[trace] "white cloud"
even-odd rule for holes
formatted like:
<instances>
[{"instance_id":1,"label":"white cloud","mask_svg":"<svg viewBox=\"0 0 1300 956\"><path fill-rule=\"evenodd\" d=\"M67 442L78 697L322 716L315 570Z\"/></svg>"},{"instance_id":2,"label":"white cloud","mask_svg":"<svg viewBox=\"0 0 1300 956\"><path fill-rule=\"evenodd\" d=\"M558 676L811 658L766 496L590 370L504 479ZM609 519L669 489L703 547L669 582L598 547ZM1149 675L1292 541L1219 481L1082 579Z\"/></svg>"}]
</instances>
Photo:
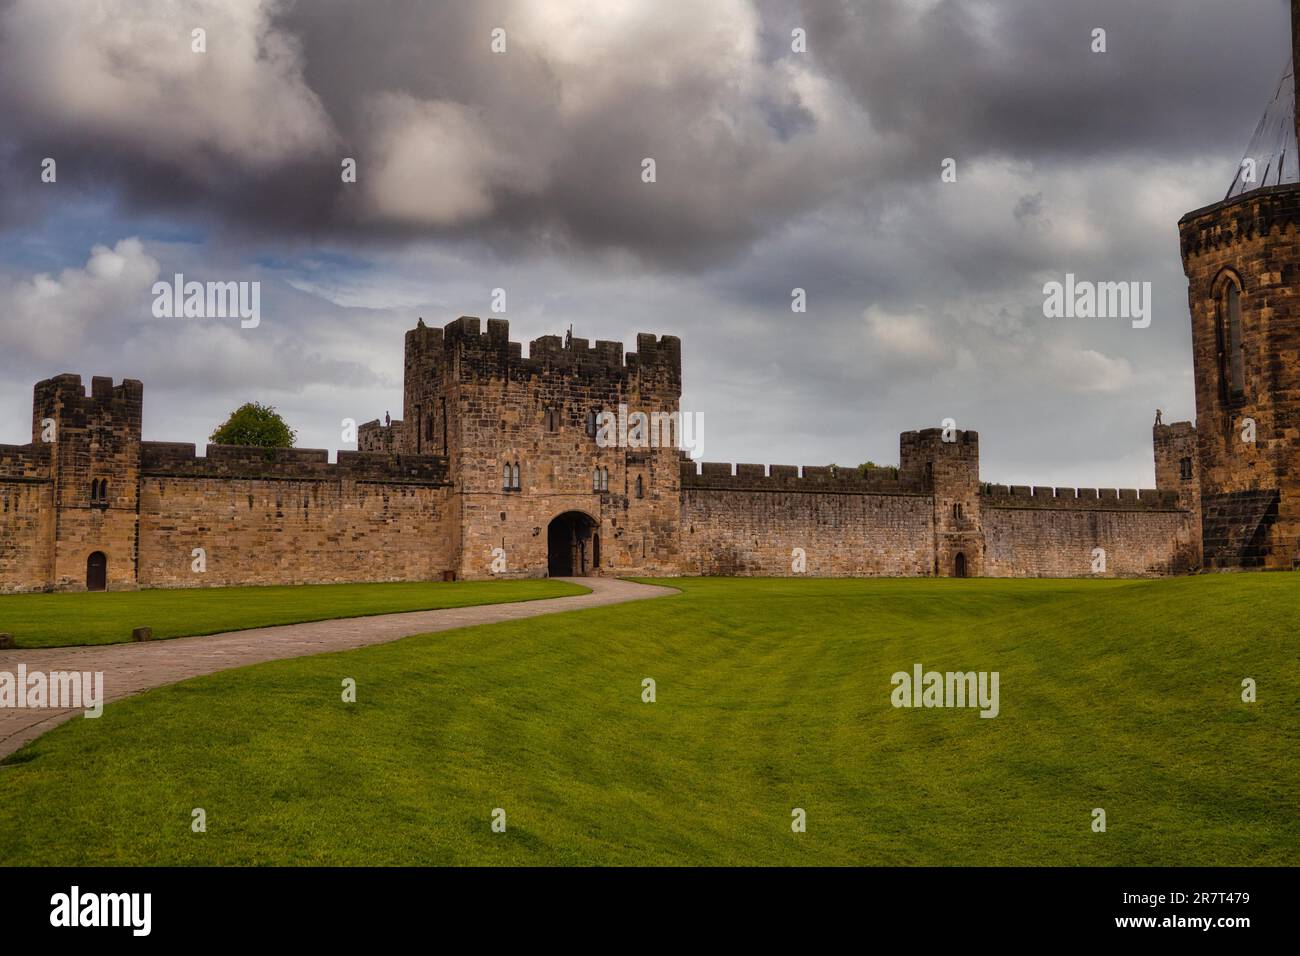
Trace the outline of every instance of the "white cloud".
<instances>
[{"instance_id":1,"label":"white cloud","mask_svg":"<svg viewBox=\"0 0 1300 956\"><path fill-rule=\"evenodd\" d=\"M938 335L927 320L916 315L893 314L873 305L863 314L867 337L867 350L887 364L921 364L939 367L951 365L958 359L955 344Z\"/></svg>"},{"instance_id":2,"label":"white cloud","mask_svg":"<svg viewBox=\"0 0 1300 956\"><path fill-rule=\"evenodd\" d=\"M415 225L448 226L488 216L494 208L493 192L502 187L525 189L538 187L539 167L516 161L498 144L476 110L451 102L418 100L406 94L386 93L374 97L367 112L372 126L367 151L374 156L372 167L358 172L367 199L366 216Z\"/></svg>"},{"instance_id":3,"label":"white cloud","mask_svg":"<svg viewBox=\"0 0 1300 956\"><path fill-rule=\"evenodd\" d=\"M55 360L81 350L85 340L99 337L125 314L134 313L147 317L151 303L150 287L161 271L158 261L146 252L138 237L121 239L112 249L96 244L84 267L63 269L57 277L42 273L29 278L0 283L0 345L12 354L45 360Z\"/></svg>"},{"instance_id":4,"label":"white cloud","mask_svg":"<svg viewBox=\"0 0 1300 956\"><path fill-rule=\"evenodd\" d=\"M1047 351L1043 365L1043 382L1059 390L1088 394L1092 393L1113 394L1122 393L1134 384L1133 366L1127 359L1112 357L1090 348L1080 348L1058 343Z\"/></svg>"},{"instance_id":5,"label":"white cloud","mask_svg":"<svg viewBox=\"0 0 1300 956\"><path fill-rule=\"evenodd\" d=\"M293 39L271 28L271 16L283 6L276 0L225 3L214 0L15 0L0 17L0 88L23 89L23 112L39 118L41 134L48 137L66 131L79 136L94 135L157 159L200 167L222 156L257 170L327 146L335 138L328 116L303 79L301 55ZM207 31L207 53L191 51L191 29Z\"/></svg>"}]
</instances>

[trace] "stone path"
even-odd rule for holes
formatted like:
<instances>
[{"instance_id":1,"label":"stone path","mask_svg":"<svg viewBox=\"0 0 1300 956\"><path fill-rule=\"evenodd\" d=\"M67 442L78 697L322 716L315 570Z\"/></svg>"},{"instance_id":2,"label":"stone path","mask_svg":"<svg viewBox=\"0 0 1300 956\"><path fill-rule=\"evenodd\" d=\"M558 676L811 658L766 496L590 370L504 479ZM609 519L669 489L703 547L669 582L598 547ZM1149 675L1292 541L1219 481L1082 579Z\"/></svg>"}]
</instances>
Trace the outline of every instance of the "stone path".
<instances>
[{"instance_id":1,"label":"stone path","mask_svg":"<svg viewBox=\"0 0 1300 956\"><path fill-rule=\"evenodd\" d=\"M0 670L16 674L20 664L25 664L28 672L75 671L104 672L104 700L110 702L166 684L245 665L380 644L413 635L627 602L678 593L674 589L606 578L563 578L590 589L593 593L530 601L402 613L289 625L151 642L82 647L0 650ZM23 709L0 707L0 759L59 724L84 712L79 709Z\"/></svg>"}]
</instances>

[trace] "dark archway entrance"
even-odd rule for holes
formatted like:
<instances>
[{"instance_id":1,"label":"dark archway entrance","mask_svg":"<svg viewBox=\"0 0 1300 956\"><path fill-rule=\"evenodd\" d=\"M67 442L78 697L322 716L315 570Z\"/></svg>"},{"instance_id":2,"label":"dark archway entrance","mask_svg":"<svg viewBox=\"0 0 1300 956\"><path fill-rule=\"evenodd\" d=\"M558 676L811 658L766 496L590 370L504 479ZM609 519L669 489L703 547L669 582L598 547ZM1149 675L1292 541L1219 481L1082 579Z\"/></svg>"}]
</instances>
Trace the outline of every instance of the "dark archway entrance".
<instances>
[{"instance_id":1,"label":"dark archway entrance","mask_svg":"<svg viewBox=\"0 0 1300 956\"><path fill-rule=\"evenodd\" d=\"M963 578L967 577L967 561L964 553L959 552L955 555L954 564L954 576L958 578Z\"/></svg>"},{"instance_id":2,"label":"dark archway entrance","mask_svg":"<svg viewBox=\"0 0 1300 956\"><path fill-rule=\"evenodd\" d=\"M599 563L599 539L596 522L583 512L566 512L553 519L548 527L548 576L585 576L593 572Z\"/></svg>"},{"instance_id":3,"label":"dark archway entrance","mask_svg":"<svg viewBox=\"0 0 1300 956\"><path fill-rule=\"evenodd\" d=\"M87 591L106 591L107 556L101 551L96 551L89 555L87 562Z\"/></svg>"}]
</instances>

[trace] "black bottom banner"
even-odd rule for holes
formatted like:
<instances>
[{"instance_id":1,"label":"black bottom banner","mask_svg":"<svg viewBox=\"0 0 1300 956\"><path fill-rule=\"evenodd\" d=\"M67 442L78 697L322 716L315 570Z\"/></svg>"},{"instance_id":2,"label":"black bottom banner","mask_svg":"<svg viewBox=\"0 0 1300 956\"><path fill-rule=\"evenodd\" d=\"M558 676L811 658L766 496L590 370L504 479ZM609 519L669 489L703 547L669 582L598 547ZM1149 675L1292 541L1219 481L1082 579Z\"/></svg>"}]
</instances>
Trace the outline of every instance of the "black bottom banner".
<instances>
[{"instance_id":1,"label":"black bottom banner","mask_svg":"<svg viewBox=\"0 0 1300 956\"><path fill-rule=\"evenodd\" d=\"M517 933L535 943L550 937L629 940L681 930L697 940L744 941L810 940L840 930L866 939L895 929L943 939L955 934L985 941L1100 936L1186 942L1196 939L1231 946L1236 940L1280 935L1295 924L1294 869L566 869L87 869L0 869L6 942L34 936L63 936L131 942L319 941L336 944L351 938L370 940L456 926L493 942Z\"/></svg>"}]
</instances>

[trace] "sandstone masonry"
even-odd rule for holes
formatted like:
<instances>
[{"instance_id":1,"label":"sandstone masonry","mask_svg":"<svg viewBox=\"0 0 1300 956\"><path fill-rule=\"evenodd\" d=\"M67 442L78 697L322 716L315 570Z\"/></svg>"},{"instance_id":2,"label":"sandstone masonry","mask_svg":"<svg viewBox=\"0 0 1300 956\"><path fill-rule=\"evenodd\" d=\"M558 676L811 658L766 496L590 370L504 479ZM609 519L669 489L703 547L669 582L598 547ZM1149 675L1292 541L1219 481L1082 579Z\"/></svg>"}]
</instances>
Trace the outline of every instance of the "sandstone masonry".
<instances>
[{"instance_id":1,"label":"sandstone masonry","mask_svg":"<svg viewBox=\"0 0 1300 956\"><path fill-rule=\"evenodd\" d=\"M546 335L524 347L509 340L507 322L463 317L439 329L420 324L407 333L403 420L361 425L358 451L340 451L334 464L323 450L207 447L141 440L142 384L95 377L88 392L77 375L60 375L35 386L31 444L0 447L0 592L606 574L995 576L1152 575L1192 570L1200 564L1199 494L1185 459L1196 454L1196 430L1188 423L1155 426L1158 490L1012 488L980 483L977 433L931 429L902 434L899 467L846 472L831 468L693 463L677 450L678 431L647 447L597 441L599 416L622 408L680 426L681 356L678 338L643 334L630 354L620 344ZM1093 564L1098 548L1108 554L1104 572Z\"/></svg>"}]
</instances>

